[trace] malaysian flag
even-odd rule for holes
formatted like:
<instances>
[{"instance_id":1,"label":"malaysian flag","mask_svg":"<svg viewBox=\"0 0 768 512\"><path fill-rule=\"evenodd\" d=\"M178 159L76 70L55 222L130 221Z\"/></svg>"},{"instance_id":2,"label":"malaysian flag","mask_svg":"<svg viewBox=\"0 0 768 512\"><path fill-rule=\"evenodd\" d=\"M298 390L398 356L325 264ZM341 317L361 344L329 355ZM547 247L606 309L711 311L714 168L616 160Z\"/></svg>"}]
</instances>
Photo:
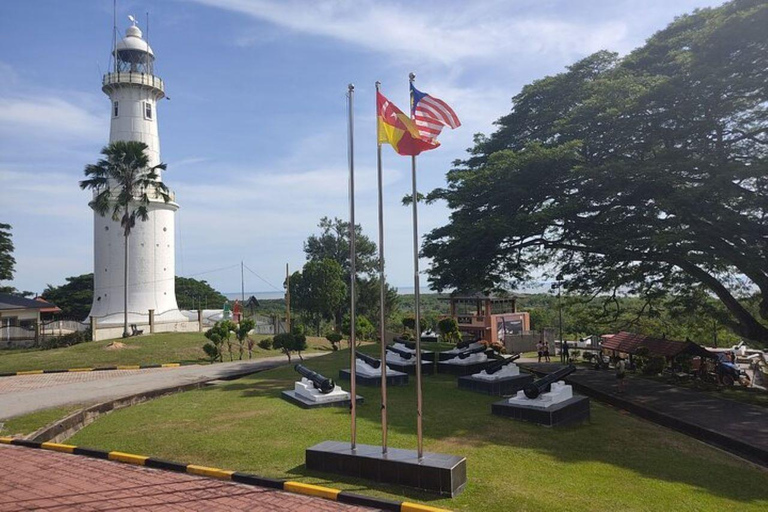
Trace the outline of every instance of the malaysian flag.
<instances>
[{"instance_id":1,"label":"malaysian flag","mask_svg":"<svg viewBox=\"0 0 768 512\"><path fill-rule=\"evenodd\" d=\"M412 115L421 137L426 140L431 141L435 140L442 130L446 125L453 129L461 125L457 115L444 101L417 90L411 82L411 97Z\"/></svg>"}]
</instances>

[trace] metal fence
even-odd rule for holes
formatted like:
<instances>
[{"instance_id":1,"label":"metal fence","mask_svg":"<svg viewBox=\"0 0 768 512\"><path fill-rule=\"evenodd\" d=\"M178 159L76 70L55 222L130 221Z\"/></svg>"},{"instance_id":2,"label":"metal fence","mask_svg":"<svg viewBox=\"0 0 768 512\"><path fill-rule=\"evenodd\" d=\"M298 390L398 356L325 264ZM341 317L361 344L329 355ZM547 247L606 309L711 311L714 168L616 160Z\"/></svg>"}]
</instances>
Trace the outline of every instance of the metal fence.
<instances>
[{"instance_id":1,"label":"metal fence","mask_svg":"<svg viewBox=\"0 0 768 512\"><path fill-rule=\"evenodd\" d=\"M540 332L528 331L521 334L509 334L505 336L504 340L505 350L509 353L535 352L537 344L541 341L548 343L554 354L554 331L546 329Z\"/></svg>"},{"instance_id":2,"label":"metal fence","mask_svg":"<svg viewBox=\"0 0 768 512\"><path fill-rule=\"evenodd\" d=\"M67 335L77 332L84 332L88 327L87 323L71 320L53 320L39 323L39 332L34 325L0 325L0 349L19 348L26 348L39 347L48 339L61 337Z\"/></svg>"}]
</instances>

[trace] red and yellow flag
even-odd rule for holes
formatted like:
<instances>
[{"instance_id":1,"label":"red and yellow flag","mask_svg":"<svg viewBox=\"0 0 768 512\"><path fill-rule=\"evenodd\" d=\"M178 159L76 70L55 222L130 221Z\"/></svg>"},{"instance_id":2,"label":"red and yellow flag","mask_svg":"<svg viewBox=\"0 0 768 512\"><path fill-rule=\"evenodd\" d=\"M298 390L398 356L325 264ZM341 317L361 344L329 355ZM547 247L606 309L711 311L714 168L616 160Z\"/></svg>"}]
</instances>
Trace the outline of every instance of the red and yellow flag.
<instances>
[{"instance_id":1,"label":"red and yellow flag","mask_svg":"<svg viewBox=\"0 0 768 512\"><path fill-rule=\"evenodd\" d=\"M430 141L421 138L418 127L411 119L380 93L377 93L378 127L378 143L389 143L399 155L417 156L423 151L434 149L441 145L436 140Z\"/></svg>"}]
</instances>

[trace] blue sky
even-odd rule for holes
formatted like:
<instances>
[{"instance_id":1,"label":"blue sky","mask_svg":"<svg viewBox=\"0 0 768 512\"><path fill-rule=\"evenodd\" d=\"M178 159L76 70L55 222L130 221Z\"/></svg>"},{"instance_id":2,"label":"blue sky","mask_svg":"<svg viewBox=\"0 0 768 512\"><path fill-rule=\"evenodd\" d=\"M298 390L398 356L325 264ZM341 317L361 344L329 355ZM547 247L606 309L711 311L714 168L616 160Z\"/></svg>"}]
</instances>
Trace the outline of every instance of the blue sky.
<instances>
[{"instance_id":1,"label":"blue sky","mask_svg":"<svg viewBox=\"0 0 768 512\"><path fill-rule=\"evenodd\" d=\"M305 262L301 245L323 215L348 217L347 192L345 92L348 82L356 83L357 217L367 235L376 240L374 81L381 80L383 93L402 108L407 109L407 75L414 70L419 88L452 104L464 124L458 130L442 132L442 147L419 158L419 188L425 192L441 185L452 160L463 157L476 132L491 133L494 121L510 110L510 99L523 86L601 48L627 53L678 15L722 2L702 0L551 0L380 2L369 1L167 0L119 0L117 25L121 34L128 25L127 14L135 14L146 36L145 13L150 12L149 39L157 57L156 74L165 80L169 98L158 107L162 158L170 167L163 179L176 192L181 208L177 217L176 274L205 279L224 292L240 290L240 260L262 278L246 271L246 290L267 291L281 287L286 262L295 270ZM0 2L0 222L12 223L16 261L15 287L40 293L47 283L62 284L65 277L92 271L92 214L87 205L89 194L78 189L84 165L96 160L109 135L109 102L100 89L101 74L107 69L112 33L112 2L108 0L30 0ZM409 160L384 147L387 275L395 286L412 286L410 212L399 201L410 189ZM420 208L420 233L446 223L449 212L442 204Z\"/></svg>"}]
</instances>

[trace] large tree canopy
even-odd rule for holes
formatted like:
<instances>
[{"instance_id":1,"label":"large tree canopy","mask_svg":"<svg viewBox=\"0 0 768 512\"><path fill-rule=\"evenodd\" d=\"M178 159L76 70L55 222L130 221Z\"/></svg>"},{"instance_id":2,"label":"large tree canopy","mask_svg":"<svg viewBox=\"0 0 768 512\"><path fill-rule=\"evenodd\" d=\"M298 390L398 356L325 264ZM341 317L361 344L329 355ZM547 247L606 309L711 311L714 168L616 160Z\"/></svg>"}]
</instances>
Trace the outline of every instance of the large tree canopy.
<instances>
[{"instance_id":1,"label":"large tree canopy","mask_svg":"<svg viewBox=\"0 0 768 512\"><path fill-rule=\"evenodd\" d=\"M205 307L216 308L222 307L227 300L226 296L215 289L205 280L176 276L175 281L175 291L178 307L182 309L194 310Z\"/></svg>"},{"instance_id":2,"label":"large tree canopy","mask_svg":"<svg viewBox=\"0 0 768 512\"><path fill-rule=\"evenodd\" d=\"M304 249L308 262L322 262L327 259L337 262L343 271L343 281L349 285L351 264L350 254L349 223L338 218L322 217L318 225L321 230L320 235L310 235L304 244ZM376 243L363 233L361 225L355 225L356 244L357 302L358 313L379 321L379 289L378 270L379 262ZM388 318L398 306L398 297L396 289L386 284L385 310ZM342 316L348 311L349 297L349 287L347 287L347 299L337 307L334 316L337 328L341 325Z\"/></svg>"},{"instance_id":3,"label":"large tree canopy","mask_svg":"<svg viewBox=\"0 0 768 512\"><path fill-rule=\"evenodd\" d=\"M726 306L720 319L739 335L768 343L768 152L768 3L756 0L737 0L713 9L703 9L678 19L625 58L601 51L571 66L566 72L528 84L513 100L513 110L497 122L499 128L491 137L477 136L470 157L448 172L448 187L431 192L427 200L445 199L452 211L450 224L430 232L423 253L434 260L429 277L438 290L449 287L494 289L529 279L543 268L562 275L566 289L592 294L634 293L650 302L668 293L689 300L714 295Z\"/></svg>"},{"instance_id":4,"label":"large tree canopy","mask_svg":"<svg viewBox=\"0 0 768 512\"><path fill-rule=\"evenodd\" d=\"M327 258L319 261L315 260L308 261L304 266L301 272L295 272L290 278L290 289L291 305L303 313L311 325L315 326L318 336L322 320L329 320L333 319L337 311L342 307L347 296L347 286L343 278L343 271L340 263Z\"/></svg>"}]
</instances>

